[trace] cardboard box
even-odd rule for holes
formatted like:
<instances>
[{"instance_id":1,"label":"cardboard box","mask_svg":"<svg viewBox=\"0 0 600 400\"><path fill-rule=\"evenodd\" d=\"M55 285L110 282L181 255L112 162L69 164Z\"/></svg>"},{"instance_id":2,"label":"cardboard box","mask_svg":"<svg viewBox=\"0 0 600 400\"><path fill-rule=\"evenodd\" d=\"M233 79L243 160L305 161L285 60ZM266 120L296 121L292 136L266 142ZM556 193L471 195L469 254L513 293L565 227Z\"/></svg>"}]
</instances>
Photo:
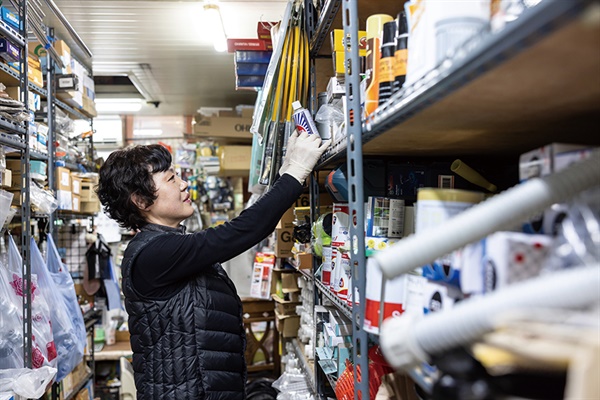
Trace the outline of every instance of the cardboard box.
<instances>
[{"instance_id":1,"label":"cardboard box","mask_svg":"<svg viewBox=\"0 0 600 400\"><path fill-rule=\"evenodd\" d=\"M237 146L231 145L229 146L221 146L218 150L220 162L220 175L248 175L251 162L251 158L252 146Z\"/></svg>"},{"instance_id":2,"label":"cardboard box","mask_svg":"<svg viewBox=\"0 0 600 400\"><path fill-rule=\"evenodd\" d=\"M275 232L276 237L275 244L275 252L276 256L280 258L284 258L292 256L292 249L294 244L293 235L293 229L289 228L283 228L281 229L276 229Z\"/></svg>"},{"instance_id":3,"label":"cardboard box","mask_svg":"<svg viewBox=\"0 0 600 400\"><path fill-rule=\"evenodd\" d=\"M197 114L196 119L196 123L194 126L194 135L202 137L218 137L241 138L252 139L250 128L252 124L252 118L228 117L203 117Z\"/></svg>"},{"instance_id":4,"label":"cardboard box","mask_svg":"<svg viewBox=\"0 0 600 400\"><path fill-rule=\"evenodd\" d=\"M272 42L260 39L227 39L227 46L229 54L239 50L261 51L265 51L267 50L272 51Z\"/></svg>"},{"instance_id":5,"label":"cardboard box","mask_svg":"<svg viewBox=\"0 0 600 400\"><path fill-rule=\"evenodd\" d=\"M18 14L15 13L5 7L0 7L0 18L6 23L15 29L18 30L20 29L21 22Z\"/></svg>"},{"instance_id":6,"label":"cardboard box","mask_svg":"<svg viewBox=\"0 0 600 400\"><path fill-rule=\"evenodd\" d=\"M93 201L82 201L81 204L81 209L80 211L84 213L95 213L99 212L101 208L100 206L100 202L97 200Z\"/></svg>"},{"instance_id":7,"label":"cardboard box","mask_svg":"<svg viewBox=\"0 0 600 400\"><path fill-rule=\"evenodd\" d=\"M119 342L129 342L130 340L130 334L129 330L124 330L126 331L116 331L116 341Z\"/></svg>"},{"instance_id":8,"label":"cardboard box","mask_svg":"<svg viewBox=\"0 0 600 400\"><path fill-rule=\"evenodd\" d=\"M72 174L71 177L71 187L73 195L81 196L81 192L82 186L81 188L82 183L82 179L81 178L77 176Z\"/></svg>"},{"instance_id":9,"label":"cardboard box","mask_svg":"<svg viewBox=\"0 0 600 400\"><path fill-rule=\"evenodd\" d=\"M300 316L290 316L282 315L276 312L276 326L278 331L282 337L286 338L290 338L297 337L300 324Z\"/></svg>"},{"instance_id":10,"label":"cardboard box","mask_svg":"<svg viewBox=\"0 0 600 400\"><path fill-rule=\"evenodd\" d=\"M295 258L297 265L298 269L305 269L312 270L313 266L313 254L311 253L297 253L299 254L295 254Z\"/></svg>"},{"instance_id":11,"label":"cardboard box","mask_svg":"<svg viewBox=\"0 0 600 400\"><path fill-rule=\"evenodd\" d=\"M79 91L70 90L72 91L58 92L56 94L57 98L76 109L79 109L83 108L83 93Z\"/></svg>"},{"instance_id":12,"label":"cardboard box","mask_svg":"<svg viewBox=\"0 0 600 400\"><path fill-rule=\"evenodd\" d=\"M55 174L55 178L56 186L57 190L62 190L71 192L72 189L71 184L71 174L70 170L64 167L56 167Z\"/></svg>"},{"instance_id":13,"label":"cardboard box","mask_svg":"<svg viewBox=\"0 0 600 400\"><path fill-rule=\"evenodd\" d=\"M276 228L281 229L289 229L294 227L295 216L294 213L294 207L291 207L286 211L280 219L276 227Z\"/></svg>"},{"instance_id":14,"label":"cardboard box","mask_svg":"<svg viewBox=\"0 0 600 400\"><path fill-rule=\"evenodd\" d=\"M299 276L299 274L294 272L290 272L288 273L283 273L281 277L282 287L282 291L283 293L287 293L300 290L299 289L297 280Z\"/></svg>"},{"instance_id":15,"label":"cardboard box","mask_svg":"<svg viewBox=\"0 0 600 400\"><path fill-rule=\"evenodd\" d=\"M80 193L81 198L83 202L91 201L94 199L95 193L93 189L93 185L91 182L81 181L80 186L81 184Z\"/></svg>"},{"instance_id":16,"label":"cardboard box","mask_svg":"<svg viewBox=\"0 0 600 400\"><path fill-rule=\"evenodd\" d=\"M70 190L62 190L60 189L56 191L56 194L58 202L58 209L61 210L72 210L73 202L72 198L72 194Z\"/></svg>"},{"instance_id":17,"label":"cardboard box","mask_svg":"<svg viewBox=\"0 0 600 400\"><path fill-rule=\"evenodd\" d=\"M5 187L11 187L12 185L12 171L9 169L0 172L0 186Z\"/></svg>"},{"instance_id":18,"label":"cardboard box","mask_svg":"<svg viewBox=\"0 0 600 400\"><path fill-rule=\"evenodd\" d=\"M275 309L277 313L283 316L293 316L297 315L296 311L296 307L301 304L301 302L289 301L285 300L276 294L272 294L272 298L275 302Z\"/></svg>"},{"instance_id":19,"label":"cardboard box","mask_svg":"<svg viewBox=\"0 0 600 400\"><path fill-rule=\"evenodd\" d=\"M81 210L81 200L79 195L72 194L72 206L71 210L75 212L80 212Z\"/></svg>"}]
</instances>

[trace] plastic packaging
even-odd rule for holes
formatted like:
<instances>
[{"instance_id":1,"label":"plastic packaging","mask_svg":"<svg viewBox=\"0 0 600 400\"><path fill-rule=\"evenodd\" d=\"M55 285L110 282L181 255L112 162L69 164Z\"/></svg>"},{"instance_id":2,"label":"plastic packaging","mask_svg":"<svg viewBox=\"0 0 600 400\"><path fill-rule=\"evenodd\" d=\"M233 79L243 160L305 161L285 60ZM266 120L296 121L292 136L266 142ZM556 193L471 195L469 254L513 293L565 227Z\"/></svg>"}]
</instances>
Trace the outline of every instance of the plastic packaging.
<instances>
[{"instance_id":1,"label":"plastic packaging","mask_svg":"<svg viewBox=\"0 0 600 400\"><path fill-rule=\"evenodd\" d=\"M293 109L293 113L292 117L299 135L305 132L310 135L313 134L320 134L317 128L309 111L302 107L301 103L298 101L294 101L292 104Z\"/></svg>"},{"instance_id":2,"label":"plastic packaging","mask_svg":"<svg viewBox=\"0 0 600 400\"><path fill-rule=\"evenodd\" d=\"M426 264L434 259L482 238L498 230L509 229L555 203L560 203L585 190L597 186L600 176L600 169L596 168L600 160L600 151L595 151L588 159L573 165L567 169L546 177L533 179L512 188L479 204L443 223L436 229L429 230L423 234L413 235L403 239L397 244L379 253L375 256L384 275L389 278L394 277Z\"/></svg>"}]
</instances>

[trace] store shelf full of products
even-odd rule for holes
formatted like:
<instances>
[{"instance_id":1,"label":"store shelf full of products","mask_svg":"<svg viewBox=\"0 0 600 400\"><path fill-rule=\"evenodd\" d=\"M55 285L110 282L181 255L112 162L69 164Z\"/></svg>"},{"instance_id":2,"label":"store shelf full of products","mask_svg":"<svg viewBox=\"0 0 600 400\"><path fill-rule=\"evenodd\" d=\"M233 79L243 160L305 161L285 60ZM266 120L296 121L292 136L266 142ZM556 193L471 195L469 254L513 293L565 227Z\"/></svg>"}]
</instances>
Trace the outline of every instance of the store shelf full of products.
<instances>
[{"instance_id":1,"label":"store shelf full of products","mask_svg":"<svg viewBox=\"0 0 600 400\"><path fill-rule=\"evenodd\" d=\"M19 159L20 163L12 162L11 170L18 176L17 188L20 180L24 184L16 191L14 196L19 199L20 209L13 217L12 229L21 233L19 248L23 259L21 275L22 279L23 307L23 367L32 368L32 354L33 348L32 299L33 284L32 280L30 247L32 231L32 219L44 220L50 218L50 214L31 211L32 201L30 182L32 160L44 161L47 165L48 176L54 173L55 147L52 126L49 126L49 139L47 143L47 154L31 147L35 144L30 142L33 131L29 121L22 122L17 118L12 119L2 116L0 119L0 145L10 152L10 157ZM28 74L27 47L27 32L39 30L33 23L30 13L36 11L30 2L21 1L2 4L21 21L19 31L10 27L4 21L0 21L0 35L8 39L20 49L18 62L9 65L0 62L0 81L7 87L20 89L11 93L11 97L23 103L25 111L30 111L30 92L47 99L53 105L62 108L66 113L74 118L87 120L91 122L91 118L62 102L52 98L52 92L30 82ZM94 377L93 356L92 352L90 372L66 394L62 398L66 399L75 398L80 389ZM91 333L93 342L93 327L99 317L94 312L86 315L86 330ZM61 64L53 48L48 48L49 59ZM58 393L60 389L56 383L52 388L52 398L59 398ZM20 165L20 169L16 171L16 165ZM48 40L44 33L43 39ZM45 82L52 82L51 78ZM33 20L38 20L37 15ZM15 177L13 174L13 186Z\"/></svg>"},{"instance_id":2,"label":"store shelf full of products","mask_svg":"<svg viewBox=\"0 0 600 400\"><path fill-rule=\"evenodd\" d=\"M594 0L575 0L571 1L544 1L524 11L521 16L497 33L482 33L474 37L420 80L396 93L362 123L361 132L362 151L367 155L450 155L459 151L465 154L512 154L559 139L568 122L572 127L586 126L599 116L596 106L599 95L597 85L585 85L597 80L596 73L600 65L598 57L591 56L600 44L595 16L598 5ZM332 147L321 159L321 167L343 159L346 153L345 138L336 138ZM592 144L598 144L588 133L574 131L572 139ZM553 64L548 60L564 60Z\"/></svg>"},{"instance_id":3,"label":"store shelf full of products","mask_svg":"<svg viewBox=\"0 0 600 400\"><path fill-rule=\"evenodd\" d=\"M555 142L570 142L591 146L600 145L600 137L591 133L600 129L600 86L597 79L600 66L600 3L595 0L554 1L542 0L525 8L519 17L498 31L480 33L466 42L419 80L395 93L366 119L362 118L361 100L358 94L361 80L358 69L347 69L345 77L346 99L346 136L336 138L317 166L318 170L326 170L343 162L347 163L350 213L356 221L364 221L364 179L362 167L364 156L413 157L499 156L512 159L529 150ZM353 322L353 360L364 372L368 371L367 344L372 338L364 329L365 301L349 308L315 277L315 287ZM353 289L364 300L366 274L366 259L364 253L356 249L364 249L364 232L362 224L356 222L350 226L351 260L353 267ZM345 52L346 65L361 65L357 51L350 51L358 48L359 11L361 0L343 1L343 20L344 36L350 39ZM424 391L430 393L434 382L418 367L406 371ZM368 380L363 372L362 382L355 381L355 396L369 398Z\"/></svg>"}]
</instances>

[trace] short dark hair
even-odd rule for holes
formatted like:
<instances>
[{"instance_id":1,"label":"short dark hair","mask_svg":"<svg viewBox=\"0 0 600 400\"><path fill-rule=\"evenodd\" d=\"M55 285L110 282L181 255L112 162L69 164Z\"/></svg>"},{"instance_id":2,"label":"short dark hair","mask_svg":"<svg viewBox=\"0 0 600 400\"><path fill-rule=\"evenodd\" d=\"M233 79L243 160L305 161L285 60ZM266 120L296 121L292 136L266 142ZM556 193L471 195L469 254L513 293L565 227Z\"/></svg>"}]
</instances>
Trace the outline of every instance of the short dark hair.
<instances>
[{"instance_id":1,"label":"short dark hair","mask_svg":"<svg viewBox=\"0 0 600 400\"><path fill-rule=\"evenodd\" d=\"M168 150L163 145L156 144L144 146L140 145L115 151L109 155L99 172L99 182L96 189L100 202L104 205L105 210L111 218L118 222L123 228L136 230L148 224L139 209L133 201L132 196L136 196L137 200L148 206L152 205L156 199L156 189L152 177L154 173L167 171L171 167L172 157Z\"/></svg>"}]
</instances>

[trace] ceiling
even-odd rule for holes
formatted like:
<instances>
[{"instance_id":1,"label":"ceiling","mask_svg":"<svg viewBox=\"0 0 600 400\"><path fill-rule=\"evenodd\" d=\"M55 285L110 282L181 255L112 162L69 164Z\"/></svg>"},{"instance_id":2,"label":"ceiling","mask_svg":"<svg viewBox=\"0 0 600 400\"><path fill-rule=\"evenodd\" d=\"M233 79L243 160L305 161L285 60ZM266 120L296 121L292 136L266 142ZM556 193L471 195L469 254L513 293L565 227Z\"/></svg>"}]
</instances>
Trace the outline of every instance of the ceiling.
<instances>
[{"instance_id":1,"label":"ceiling","mask_svg":"<svg viewBox=\"0 0 600 400\"><path fill-rule=\"evenodd\" d=\"M203 31L202 12L202 1L74 0L54 0L56 4L94 55L91 59L83 53L57 19L50 15L46 16L45 23L56 28L56 36L67 41L76 57L92 68L95 76L128 76L145 88L154 101L160 101L160 106L146 105L139 114L144 115L194 115L199 107L234 107L240 104L255 104L256 93L252 91L236 91L233 53L218 53L214 50L209 33ZM222 18L227 36L231 38L256 38L257 22L279 21L288 1L275 0L255 1L236 1L220 0ZM97 93L109 91L119 86L110 85L110 78L98 79ZM150 74L144 72L143 64L149 65ZM124 93L128 89L118 89Z\"/></svg>"}]
</instances>

